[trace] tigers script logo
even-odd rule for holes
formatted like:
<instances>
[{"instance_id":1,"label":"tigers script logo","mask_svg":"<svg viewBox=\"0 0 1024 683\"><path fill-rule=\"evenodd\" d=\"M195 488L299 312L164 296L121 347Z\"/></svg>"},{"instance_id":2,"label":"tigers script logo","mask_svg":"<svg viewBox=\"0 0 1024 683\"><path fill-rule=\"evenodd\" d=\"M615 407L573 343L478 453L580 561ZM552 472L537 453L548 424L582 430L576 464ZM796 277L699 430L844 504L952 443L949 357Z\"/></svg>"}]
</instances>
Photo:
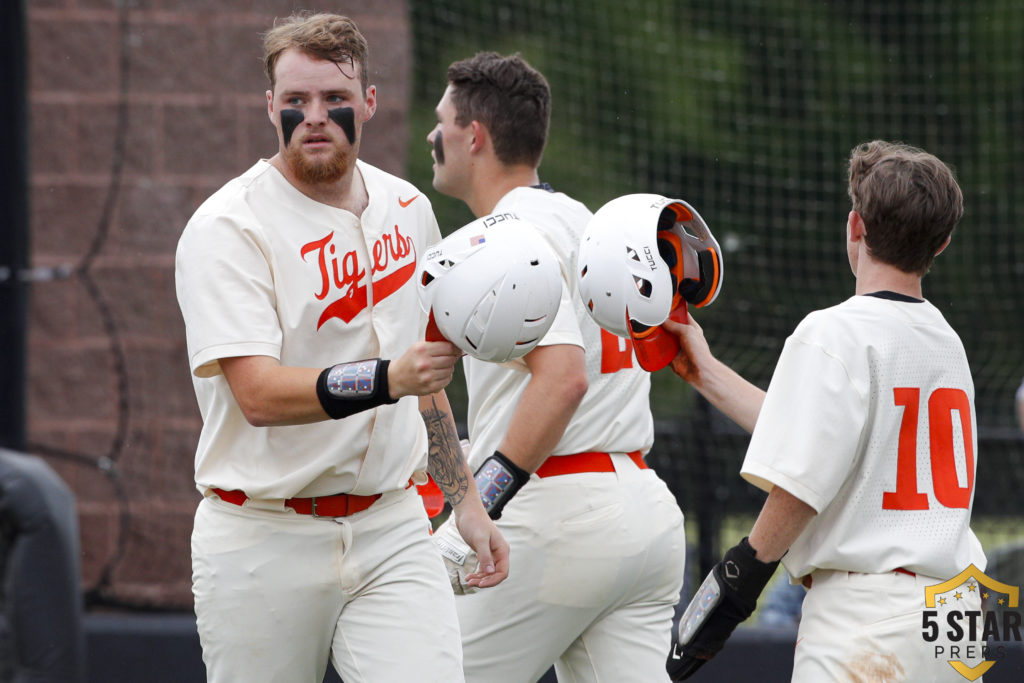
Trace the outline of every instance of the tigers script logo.
<instances>
[{"instance_id":1,"label":"tigers script logo","mask_svg":"<svg viewBox=\"0 0 1024 683\"><path fill-rule=\"evenodd\" d=\"M368 292L364 279L366 271L356 250L342 252L333 240L335 234L333 230L325 237L301 246L301 258L308 262L307 256L315 253L320 276L320 291L314 294L319 301L329 300L318 321L317 330L330 318L338 318L347 324L368 306ZM402 234L396 224L393 233L386 233L374 242L371 251L370 278L375 305L399 289L413 276L416 268L416 256L414 240Z\"/></svg>"}]
</instances>

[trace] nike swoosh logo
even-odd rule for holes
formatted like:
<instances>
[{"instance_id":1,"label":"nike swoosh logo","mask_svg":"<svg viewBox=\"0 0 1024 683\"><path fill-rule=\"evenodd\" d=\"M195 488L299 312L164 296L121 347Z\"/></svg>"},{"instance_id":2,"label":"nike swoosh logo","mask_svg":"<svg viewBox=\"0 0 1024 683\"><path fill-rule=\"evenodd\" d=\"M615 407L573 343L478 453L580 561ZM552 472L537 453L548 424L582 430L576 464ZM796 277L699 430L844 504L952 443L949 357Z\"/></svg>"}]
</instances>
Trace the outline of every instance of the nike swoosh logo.
<instances>
[{"instance_id":1,"label":"nike swoosh logo","mask_svg":"<svg viewBox=\"0 0 1024 683\"><path fill-rule=\"evenodd\" d=\"M402 208L406 208L416 199L420 196L418 194L407 200L403 201L399 196L398 202Z\"/></svg>"}]
</instances>

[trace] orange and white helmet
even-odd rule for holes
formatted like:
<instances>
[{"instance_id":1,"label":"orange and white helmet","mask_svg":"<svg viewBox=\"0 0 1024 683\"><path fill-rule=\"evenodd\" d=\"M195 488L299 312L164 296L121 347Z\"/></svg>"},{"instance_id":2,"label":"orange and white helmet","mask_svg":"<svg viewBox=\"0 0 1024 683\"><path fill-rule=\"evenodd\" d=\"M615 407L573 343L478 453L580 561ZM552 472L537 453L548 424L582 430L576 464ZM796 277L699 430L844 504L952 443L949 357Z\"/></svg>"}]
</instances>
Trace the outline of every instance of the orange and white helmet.
<instances>
[{"instance_id":1,"label":"orange and white helmet","mask_svg":"<svg viewBox=\"0 0 1024 683\"><path fill-rule=\"evenodd\" d=\"M503 362L521 357L533 349L550 328L558 310L563 282L557 257L534 227L511 213L499 213L482 217L449 235L424 254L416 277L420 304L430 315L441 335L469 355L484 361Z\"/></svg>"},{"instance_id":2,"label":"orange and white helmet","mask_svg":"<svg viewBox=\"0 0 1024 683\"><path fill-rule=\"evenodd\" d=\"M603 328L619 336L633 339L635 352L642 367L651 372L670 363L678 348L676 339L658 327L669 317L685 322L687 302L700 308L712 303L720 292L724 272L721 249L701 215L685 201L652 194L630 194L609 201L594 214L582 236L576 270L581 298L592 318Z\"/></svg>"}]
</instances>

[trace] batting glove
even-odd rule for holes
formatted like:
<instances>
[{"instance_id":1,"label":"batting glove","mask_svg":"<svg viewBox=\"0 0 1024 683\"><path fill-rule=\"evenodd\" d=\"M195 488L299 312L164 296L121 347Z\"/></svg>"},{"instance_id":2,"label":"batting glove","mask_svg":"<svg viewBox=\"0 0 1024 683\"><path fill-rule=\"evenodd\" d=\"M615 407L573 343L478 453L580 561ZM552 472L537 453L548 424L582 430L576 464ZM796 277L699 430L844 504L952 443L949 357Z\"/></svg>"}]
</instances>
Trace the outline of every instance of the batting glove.
<instances>
[{"instance_id":1,"label":"batting glove","mask_svg":"<svg viewBox=\"0 0 1024 683\"><path fill-rule=\"evenodd\" d=\"M442 556L453 590L456 595L472 594L479 588L466 584L466 574L476 571L478 561L476 553L462 538L457 528L453 517L449 517L434 533L432 537Z\"/></svg>"},{"instance_id":2,"label":"batting glove","mask_svg":"<svg viewBox=\"0 0 1024 683\"><path fill-rule=\"evenodd\" d=\"M756 553L745 537L738 545L728 550L723 559L711 571L681 617L666 667L672 681L681 681L689 677L720 651L737 625L748 618L756 608L757 600L776 570L779 562L764 563L756 559Z\"/></svg>"}]
</instances>

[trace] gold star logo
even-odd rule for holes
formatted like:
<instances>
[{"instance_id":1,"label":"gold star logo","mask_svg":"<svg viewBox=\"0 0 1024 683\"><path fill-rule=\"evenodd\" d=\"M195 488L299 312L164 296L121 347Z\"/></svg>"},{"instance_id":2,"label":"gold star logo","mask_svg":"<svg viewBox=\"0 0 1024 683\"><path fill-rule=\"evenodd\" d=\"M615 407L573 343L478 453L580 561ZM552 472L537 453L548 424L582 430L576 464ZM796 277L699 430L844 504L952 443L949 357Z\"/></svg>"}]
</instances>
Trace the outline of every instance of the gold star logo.
<instances>
[{"instance_id":1,"label":"gold star logo","mask_svg":"<svg viewBox=\"0 0 1024 683\"><path fill-rule=\"evenodd\" d=\"M1007 605L1011 608L1017 608L1020 601L1020 587L1003 583L985 574L972 564L951 579L925 588L925 607L934 609L936 605L947 605L951 601L962 601L972 593L976 595L980 593L984 599L997 598L999 607ZM973 666L959 660L949 660L947 664L968 681L976 681L997 662L987 659Z\"/></svg>"}]
</instances>

